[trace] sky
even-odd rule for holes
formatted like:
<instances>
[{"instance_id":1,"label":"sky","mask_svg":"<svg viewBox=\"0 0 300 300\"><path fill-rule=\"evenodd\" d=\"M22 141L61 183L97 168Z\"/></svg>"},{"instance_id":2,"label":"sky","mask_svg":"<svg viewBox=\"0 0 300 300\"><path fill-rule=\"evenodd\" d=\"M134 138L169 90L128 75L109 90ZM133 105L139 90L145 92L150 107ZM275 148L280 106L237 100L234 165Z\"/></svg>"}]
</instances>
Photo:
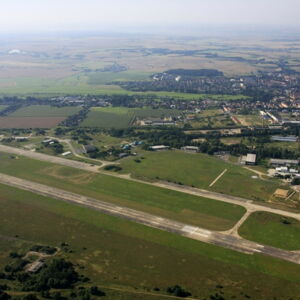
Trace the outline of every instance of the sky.
<instances>
[{"instance_id":1,"label":"sky","mask_svg":"<svg viewBox=\"0 0 300 300\"><path fill-rule=\"evenodd\" d=\"M0 32L27 31L80 30L97 30L113 28L142 28L146 26L151 27L164 27L187 24L195 26L205 25L241 25L290 26L300 27L300 20L299 16L300 6L300 0L286 0L282 1L276 0L0 0Z\"/></svg>"}]
</instances>

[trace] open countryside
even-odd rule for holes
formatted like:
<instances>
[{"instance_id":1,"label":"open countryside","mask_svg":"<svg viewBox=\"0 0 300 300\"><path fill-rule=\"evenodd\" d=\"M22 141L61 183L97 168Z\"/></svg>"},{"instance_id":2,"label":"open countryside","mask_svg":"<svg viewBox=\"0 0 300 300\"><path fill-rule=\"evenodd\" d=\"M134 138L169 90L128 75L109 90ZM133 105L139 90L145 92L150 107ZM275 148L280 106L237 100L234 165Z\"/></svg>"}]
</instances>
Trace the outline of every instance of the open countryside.
<instances>
[{"instance_id":1,"label":"open countryside","mask_svg":"<svg viewBox=\"0 0 300 300\"><path fill-rule=\"evenodd\" d=\"M227 1L159 0L98 1L17 0L0 2L0 300L177 300L300 300L300 35L299 2L294 0Z\"/></svg>"}]
</instances>

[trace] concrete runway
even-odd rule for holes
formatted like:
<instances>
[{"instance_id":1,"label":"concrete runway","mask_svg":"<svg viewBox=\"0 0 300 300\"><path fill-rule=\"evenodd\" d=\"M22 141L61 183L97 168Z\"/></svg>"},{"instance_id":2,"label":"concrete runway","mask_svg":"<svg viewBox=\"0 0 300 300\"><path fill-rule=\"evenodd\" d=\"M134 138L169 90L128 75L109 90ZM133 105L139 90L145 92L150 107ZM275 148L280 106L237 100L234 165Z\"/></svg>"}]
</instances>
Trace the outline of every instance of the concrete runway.
<instances>
[{"instance_id":1,"label":"concrete runway","mask_svg":"<svg viewBox=\"0 0 300 300\"><path fill-rule=\"evenodd\" d=\"M293 252L262 245L241 238L237 236L230 235L229 233L216 232L208 230L171 220L128 208L119 206L95 199L48 186L22 179L6 175L0 173L0 183L39 194L45 196L87 207L97 210L103 213L122 218L151 227L177 234L183 236L206 243L211 244L249 254L253 254L258 253L276 258L282 259L293 263L300 264L300 253Z\"/></svg>"},{"instance_id":2,"label":"concrete runway","mask_svg":"<svg viewBox=\"0 0 300 300\"><path fill-rule=\"evenodd\" d=\"M223 202L225 202L242 206L248 211L254 212L257 211L263 211L281 215L286 217L290 217L296 219L300 221L300 214L278 209L273 208L255 203L251 200L224 194L214 192L182 185L178 185L173 183L165 182L149 182L136 179L132 178L128 175L123 175L115 173L107 172L103 171L100 167L86 163L55 156L48 155L32 151L25 150L18 148L6 146L0 144L0 152L4 152L17 155L28 157L34 159L57 164L63 165L69 167L80 169L85 171L97 173L132 181L180 192L193 195L207 198Z\"/></svg>"}]
</instances>

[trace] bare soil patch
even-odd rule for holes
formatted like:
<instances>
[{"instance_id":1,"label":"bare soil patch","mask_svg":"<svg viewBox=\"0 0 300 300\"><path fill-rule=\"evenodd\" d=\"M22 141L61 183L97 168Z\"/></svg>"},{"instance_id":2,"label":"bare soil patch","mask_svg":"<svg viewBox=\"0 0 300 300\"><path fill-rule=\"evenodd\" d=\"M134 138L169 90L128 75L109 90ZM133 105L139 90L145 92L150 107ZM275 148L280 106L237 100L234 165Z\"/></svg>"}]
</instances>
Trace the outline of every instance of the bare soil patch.
<instances>
[{"instance_id":1,"label":"bare soil patch","mask_svg":"<svg viewBox=\"0 0 300 300\"><path fill-rule=\"evenodd\" d=\"M60 166L53 166L55 167L50 167L43 170L42 173L55 177L60 179L67 180L75 184L87 184L92 182L94 178L94 174L84 172L84 173L80 171L80 173L74 172L72 174L66 173L64 171L64 167Z\"/></svg>"}]
</instances>

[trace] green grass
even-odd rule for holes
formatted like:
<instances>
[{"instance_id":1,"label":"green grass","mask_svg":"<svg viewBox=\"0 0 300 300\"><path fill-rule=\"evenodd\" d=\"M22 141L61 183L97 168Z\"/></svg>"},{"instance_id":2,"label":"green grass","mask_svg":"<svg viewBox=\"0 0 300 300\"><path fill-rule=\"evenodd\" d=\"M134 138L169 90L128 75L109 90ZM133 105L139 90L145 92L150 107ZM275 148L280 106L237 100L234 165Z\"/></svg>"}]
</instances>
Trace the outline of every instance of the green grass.
<instances>
[{"instance_id":1,"label":"green grass","mask_svg":"<svg viewBox=\"0 0 300 300\"><path fill-rule=\"evenodd\" d=\"M294 151L298 151L300 150L298 142L272 142L268 143L265 143L264 146L268 148L276 148L289 150Z\"/></svg>"},{"instance_id":2,"label":"green grass","mask_svg":"<svg viewBox=\"0 0 300 300\"><path fill-rule=\"evenodd\" d=\"M145 159L140 159L140 163L135 162L136 158L132 157L123 160L121 164L124 173L129 173L138 178L156 180L156 179L167 180L174 182L180 182L186 185L213 190L214 191L251 199L265 201L274 193L279 184L275 182L263 181L259 179L252 179L253 173L237 165L229 163L205 154L188 154L181 151L149 152L144 151L139 154ZM218 175L226 169L228 170L212 188L208 187Z\"/></svg>"},{"instance_id":3,"label":"green grass","mask_svg":"<svg viewBox=\"0 0 300 300\"><path fill-rule=\"evenodd\" d=\"M258 112L257 114L251 115L236 115L237 119L240 120L241 124L245 126L262 126L264 121L263 120L259 115Z\"/></svg>"},{"instance_id":4,"label":"green grass","mask_svg":"<svg viewBox=\"0 0 300 300\"><path fill-rule=\"evenodd\" d=\"M136 108L114 107L93 107L89 113L87 117L80 125L82 127L89 127L112 128L126 128L133 125L135 118L142 118L172 116L180 114L180 112L176 110L166 109Z\"/></svg>"},{"instance_id":5,"label":"green grass","mask_svg":"<svg viewBox=\"0 0 300 300\"><path fill-rule=\"evenodd\" d=\"M181 111L177 110L169 109L165 109L159 108L161 109L141 108L143 109L135 109L135 113L136 117L141 119L146 118L154 118L171 117L169 116L173 117L177 116L181 114Z\"/></svg>"},{"instance_id":6,"label":"green grass","mask_svg":"<svg viewBox=\"0 0 300 300\"><path fill-rule=\"evenodd\" d=\"M195 241L100 213L89 209L0 185L0 203L2 208L0 212L0 269L9 262L8 256L11 251L24 251L34 244L43 244L53 246L58 246L63 242L69 243L72 252L59 254L74 263L85 267L78 271L91 279L91 284L105 287L108 294L107 299L135 299L131 292L153 292L153 287L158 287L163 292L168 286L179 284L192 292L194 297L201 299L217 291L216 285L225 286L222 290L229 299L234 295L238 297L243 293L249 295L254 299L271 299L275 296L279 299L288 299L299 295L300 266L260 255L248 255ZM117 288L127 292L119 292L124 298L120 298L110 288ZM18 235L16 241L10 239ZM141 295L142 299L146 299L147 295Z\"/></svg>"},{"instance_id":7,"label":"green grass","mask_svg":"<svg viewBox=\"0 0 300 300\"><path fill-rule=\"evenodd\" d=\"M92 85L96 85L107 84L111 82L130 81L149 80L152 73L132 71L126 71L122 72L95 72L88 76L88 84Z\"/></svg>"},{"instance_id":8,"label":"green grass","mask_svg":"<svg viewBox=\"0 0 300 300\"><path fill-rule=\"evenodd\" d=\"M24 107L18 110L11 114L10 113L10 117L67 117L78 112L81 109L78 107L55 107L47 105L34 105L30 106Z\"/></svg>"},{"instance_id":9,"label":"green grass","mask_svg":"<svg viewBox=\"0 0 300 300\"><path fill-rule=\"evenodd\" d=\"M201 111L201 113L197 115L199 116L202 117L211 117L220 115L224 115L224 113L222 109L208 109Z\"/></svg>"},{"instance_id":10,"label":"green grass","mask_svg":"<svg viewBox=\"0 0 300 300\"><path fill-rule=\"evenodd\" d=\"M240 228L239 231L240 235L247 239L260 243L284 249L291 250L300 250L300 222L294 219L288 218L283 217L275 214L264 212L256 212L252 214ZM283 222L285 220L291 224L286 224Z\"/></svg>"},{"instance_id":11,"label":"green grass","mask_svg":"<svg viewBox=\"0 0 300 300\"><path fill-rule=\"evenodd\" d=\"M152 186L104 175L98 175L71 168L64 167L23 157L16 159L11 159L9 154L0 154L1 172L4 173L60 188L99 199L147 212L168 218L214 230L223 230L230 229L241 217L245 213L245 209L240 206L194 196Z\"/></svg>"},{"instance_id":12,"label":"green grass","mask_svg":"<svg viewBox=\"0 0 300 300\"><path fill-rule=\"evenodd\" d=\"M0 112L4 110L7 106L5 105L0 105Z\"/></svg>"},{"instance_id":13,"label":"green grass","mask_svg":"<svg viewBox=\"0 0 300 300\"><path fill-rule=\"evenodd\" d=\"M238 137L224 137L226 138L221 138L221 142L225 144L226 145L240 144L242 140L242 138Z\"/></svg>"},{"instance_id":14,"label":"green grass","mask_svg":"<svg viewBox=\"0 0 300 300\"><path fill-rule=\"evenodd\" d=\"M133 110L128 109L124 108L100 108L92 108L88 114L86 119L79 125L82 127L90 127L111 128L125 128L130 126L134 119L134 114Z\"/></svg>"},{"instance_id":15,"label":"green grass","mask_svg":"<svg viewBox=\"0 0 300 300\"><path fill-rule=\"evenodd\" d=\"M204 129L210 128L208 129L227 128L231 128L236 127L236 124L231 120L229 116L224 114L225 115L213 116L204 117L200 116L196 116L196 119L190 122L193 128L197 129L206 128Z\"/></svg>"},{"instance_id":16,"label":"green grass","mask_svg":"<svg viewBox=\"0 0 300 300\"><path fill-rule=\"evenodd\" d=\"M208 99L206 98L223 101L233 101L239 99L245 99L248 97L241 95L216 95L194 94L170 92L134 92L125 90L116 85L98 84L89 84L88 81L89 80L88 76L82 75L75 75L61 79L51 79L31 77L16 77L12 79L0 79L0 84L8 84L1 87L0 95L5 96L9 95L12 96L36 96L43 97L67 95L84 95L88 94L93 95L125 95L155 95L158 97L171 97L186 100Z\"/></svg>"}]
</instances>

